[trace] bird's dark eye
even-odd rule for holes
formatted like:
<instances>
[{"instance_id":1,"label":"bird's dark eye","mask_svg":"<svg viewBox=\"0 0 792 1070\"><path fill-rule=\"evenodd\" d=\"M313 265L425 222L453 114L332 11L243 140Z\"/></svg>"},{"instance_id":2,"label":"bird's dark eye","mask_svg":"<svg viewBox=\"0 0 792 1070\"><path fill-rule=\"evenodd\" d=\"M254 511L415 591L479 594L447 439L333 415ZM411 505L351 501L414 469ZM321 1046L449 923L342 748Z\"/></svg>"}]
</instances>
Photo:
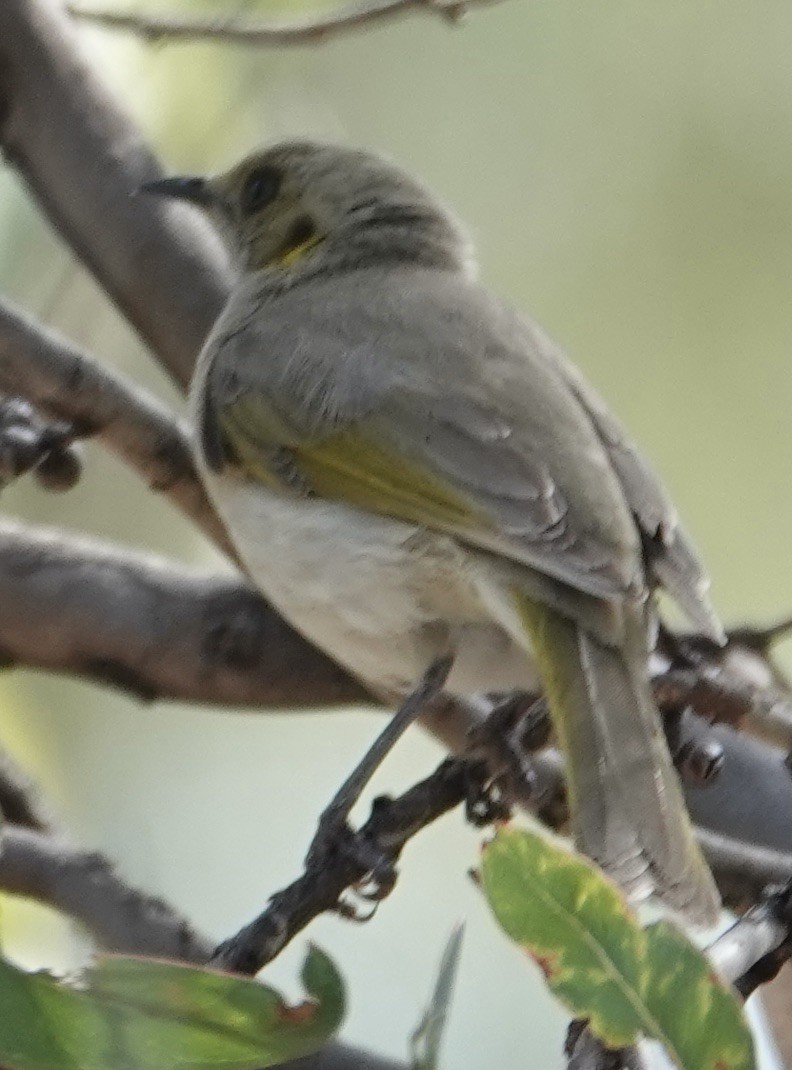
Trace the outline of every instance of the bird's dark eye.
<instances>
[{"instance_id":1,"label":"bird's dark eye","mask_svg":"<svg viewBox=\"0 0 792 1070\"><path fill-rule=\"evenodd\" d=\"M269 166L264 166L253 171L246 180L242 189L240 203L243 214L247 215L260 210L272 202L278 194L280 189L282 176L276 168Z\"/></svg>"}]
</instances>

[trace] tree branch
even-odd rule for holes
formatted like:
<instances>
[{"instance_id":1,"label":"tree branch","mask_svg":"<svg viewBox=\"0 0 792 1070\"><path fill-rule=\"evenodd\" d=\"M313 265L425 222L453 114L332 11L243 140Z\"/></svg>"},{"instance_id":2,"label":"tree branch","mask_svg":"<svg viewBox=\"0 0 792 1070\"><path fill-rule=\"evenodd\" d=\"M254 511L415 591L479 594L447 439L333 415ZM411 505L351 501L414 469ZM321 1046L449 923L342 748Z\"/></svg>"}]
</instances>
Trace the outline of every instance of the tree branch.
<instances>
[{"instance_id":1,"label":"tree branch","mask_svg":"<svg viewBox=\"0 0 792 1070\"><path fill-rule=\"evenodd\" d=\"M32 667L76 675L123 690L145 700L174 698L211 704L271 707L372 703L365 689L280 620L253 589L234 577L223 578L76 538L5 522L0 525L0 659L7 666ZM723 749L723 766L716 778L705 786L685 785L688 802L696 824L734 840L764 845L772 852L757 869L753 862L720 857L727 881L748 867L735 901L755 901L767 878L787 863L778 855L792 854L792 780L782 751L721 725L712 731ZM530 756L532 781L522 795L519 783L514 793L556 828L564 819L560 757L550 747ZM423 718L423 723L458 753L468 745L466 732L477 723L471 711L440 695ZM482 755L500 775L509 764L509 753L478 735Z\"/></svg>"},{"instance_id":2,"label":"tree branch","mask_svg":"<svg viewBox=\"0 0 792 1070\"><path fill-rule=\"evenodd\" d=\"M186 918L163 900L135 888L118 876L109 860L99 853L79 851L45 834L7 825L3 834L3 848L0 852L0 887L6 892L26 897L50 906L83 925L102 950L165 958L202 965L211 957L211 943L196 931ZM407 1070L404 1065L346 1045L334 1043L309 1056L284 1064L283 1070Z\"/></svg>"},{"instance_id":3,"label":"tree branch","mask_svg":"<svg viewBox=\"0 0 792 1070\"><path fill-rule=\"evenodd\" d=\"M5 892L29 898L49 906L81 924L101 949L120 953L161 957L202 965L207 963L213 950L210 940L195 931L189 921L168 903L128 884L117 874L111 862L100 853L77 850L56 834L32 783L7 755L0 754L0 796L5 824L0 855L0 888ZM283 1070L407 1070L404 1065L363 1050L334 1042L311 1055L283 1064Z\"/></svg>"},{"instance_id":4,"label":"tree branch","mask_svg":"<svg viewBox=\"0 0 792 1070\"><path fill-rule=\"evenodd\" d=\"M213 231L197 213L164 203L161 199L130 196L143 182L160 176L162 172L134 124L115 103L80 51L76 30L57 0L4 0L0 5L0 141L9 160L16 166L50 220L149 345L166 370L183 386L188 382L203 339L225 302L232 278L226 254ZM294 701L313 705L364 698L362 689L303 640L269 609L265 618L259 614L255 631L266 634L272 667L266 691L277 705ZM102 676L102 659L84 669L89 675ZM278 669L291 673L291 679L276 683ZM284 650L274 648L282 640Z\"/></svg>"},{"instance_id":5,"label":"tree branch","mask_svg":"<svg viewBox=\"0 0 792 1070\"><path fill-rule=\"evenodd\" d=\"M767 888L792 881L792 851L779 851L699 827L697 831L699 842L715 876L726 905L739 912L758 902Z\"/></svg>"},{"instance_id":6,"label":"tree branch","mask_svg":"<svg viewBox=\"0 0 792 1070\"><path fill-rule=\"evenodd\" d=\"M62 533L34 530L8 521L0 523L0 663L64 672L118 687L142 699L176 698L227 705L283 707L372 702L365 689L282 621L253 589L240 580L204 574L143 555L128 554Z\"/></svg>"},{"instance_id":7,"label":"tree branch","mask_svg":"<svg viewBox=\"0 0 792 1070\"><path fill-rule=\"evenodd\" d=\"M152 348L163 365L182 387L188 382L198 350L227 296L231 277L226 254L210 226L197 213L164 203L161 199L131 196L143 182L161 177L162 171L134 124L115 103L81 52L76 28L57 0L4 0L0 5L0 143L57 230L92 272L133 327Z\"/></svg>"},{"instance_id":8,"label":"tree branch","mask_svg":"<svg viewBox=\"0 0 792 1070\"><path fill-rule=\"evenodd\" d=\"M709 785L685 791L694 821L700 826L747 843L762 845L783 853L792 853L792 778L784 762L785 752L725 726L717 726L713 731L723 747L723 762L721 774Z\"/></svg>"},{"instance_id":9,"label":"tree branch","mask_svg":"<svg viewBox=\"0 0 792 1070\"><path fill-rule=\"evenodd\" d=\"M49 415L70 422L77 436L95 436L144 479L151 490L164 494L209 537L233 558L234 552L195 470L188 427L177 420L164 404L131 381L106 369L96 360L65 339L49 331L6 302L0 301L0 391L21 396Z\"/></svg>"},{"instance_id":10,"label":"tree branch","mask_svg":"<svg viewBox=\"0 0 792 1070\"><path fill-rule=\"evenodd\" d=\"M109 29L132 32L149 42L183 42L201 40L247 44L261 47L318 44L331 37L416 13L435 15L454 23L473 8L488 6L503 0L366 0L346 5L328 15L310 17L290 22L246 22L224 16L209 18L187 18L177 15L146 15L132 12L124 13L71 4L66 8L75 17Z\"/></svg>"},{"instance_id":11,"label":"tree branch","mask_svg":"<svg viewBox=\"0 0 792 1070\"><path fill-rule=\"evenodd\" d=\"M745 1000L756 988L757 966L771 958L776 958L780 950L789 940L789 886L781 891L770 894L757 906L743 916L706 949L707 956L723 978L734 985ZM788 951L783 951L784 956L788 958ZM782 963L778 961L776 972Z\"/></svg>"},{"instance_id":12,"label":"tree branch","mask_svg":"<svg viewBox=\"0 0 792 1070\"><path fill-rule=\"evenodd\" d=\"M5 892L36 900L81 923L98 946L104 950L171 958L181 961L200 963L208 960L211 950L209 942L198 935L184 918L163 901L134 888L117 876L111 863L99 853L76 850L57 831L33 783L7 754L0 750L0 801L4 823L0 856L0 887Z\"/></svg>"},{"instance_id":13,"label":"tree branch","mask_svg":"<svg viewBox=\"0 0 792 1070\"><path fill-rule=\"evenodd\" d=\"M336 911L350 917L357 917L355 909L343 900L344 892L368 883L364 896L377 902L391 891L396 879L395 864L407 842L424 828L469 798L474 783L474 767L463 759L447 759L428 777L394 799L384 797L374 800L370 817L356 834L347 830L337 838L331 849L315 850L316 841L309 850L304 873L290 885L272 896L265 911L216 950L212 963L220 968L253 975L275 957L291 939L320 914L327 911ZM479 783L486 781L486 770L479 764ZM492 810L489 819L505 816L502 810Z\"/></svg>"},{"instance_id":14,"label":"tree branch","mask_svg":"<svg viewBox=\"0 0 792 1070\"><path fill-rule=\"evenodd\" d=\"M2 850L0 854L0 886L6 892L31 898L50 906L83 924L101 948L112 951L121 951L198 963L208 961L210 946L187 922L161 900L132 888L116 875L110 862L100 854L78 851L48 835L9 824L4 830Z\"/></svg>"},{"instance_id":15,"label":"tree branch","mask_svg":"<svg viewBox=\"0 0 792 1070\"><path fill-rule=\"evenodd\" d=\"M350 910L339 899L345 889L366 878L380 883L379 897L393 887L393 878L383 884L385 869L397 859L407 841L433 820L461 802L472 803L474 790L490 809L477 812L481 822L505 815L486 790L487 773L474 763L455 759L444 762L435 773L394 800L376 799L369 820L359 833L340 838L320 825L316 836L324 849L310 851L304 875L290 887L274 896L266 912L236 940L221 948L214 962L255 973L263 957L269 959L323 909ZM110 862L100 854L76 850L45 828L47 823L36 816L37 829L21 828L14 821L6 826L0 861L0 889L42 902L81 923L102 949L205 964L210 959L210 945L179 913L162 900L130 886L116 874ZM707 949L710 957L723 976L736 983L745 996L772 977L789 956L789 889L771 895ZM582 1032L586 1023L574 1022L570 1028L567 1049L570 1070L638 1070L644 1065L637 1047L613 1052ZM292 1064L294 1070L339 1070L351 1066L366 1070L396 1070L396 1066L362 1051L331 1045L318 1054ZM4 763L0 775L0 796L22 798L21 812L32 813L41 805L29 797L32 787L13 765ZM405 724L418 711L408 709Z\"/></svg>"},{"instance_id":16,"label":"tree branch","mask_svg":"<svg viewBox=\"0 0 792 1070\"><path fill-rule=\"evenodd\" d=\"M792 696L789 682L771 657L775 645L789 638L792 622L784 619L763 628L741 627L729 629L728 644L720 648L707 638L694 634L676 634L664 629L661 633L656 660L662 663L662 671L655 682L656 694L661 705L683 707L691 705L705 718L738 727L745 727L752 733L788 749L792 748Z\"/></svg>"}]
</instances>

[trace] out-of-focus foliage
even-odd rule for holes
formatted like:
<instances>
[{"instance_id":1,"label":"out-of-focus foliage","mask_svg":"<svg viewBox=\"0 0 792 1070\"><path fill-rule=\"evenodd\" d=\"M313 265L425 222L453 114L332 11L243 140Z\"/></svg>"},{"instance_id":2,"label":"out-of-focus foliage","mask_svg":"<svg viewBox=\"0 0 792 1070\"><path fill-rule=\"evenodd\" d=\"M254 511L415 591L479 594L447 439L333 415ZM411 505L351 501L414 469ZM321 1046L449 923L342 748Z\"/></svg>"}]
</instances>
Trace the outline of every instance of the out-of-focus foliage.
<instances>
[{"instance_id":1,"label":"out-of-focus foliage","mask_svg":"<svg viewBox=\"0 0 792 1070\"><path fill-rule=\"evenodd\" d=\"M310 1000L290 1007L276 991L254 981L179 964L113 956L100 958L77 987L59 982L46 973L27 974L0 959L0 1061L10 1070L105 1070L132 1066L137 1070L161 1070L165 1065L190 1070L255 1070L316 1051L337 1029L345 1012L342 982L330 959L316 948L310 949L301 976Z\"/></svg>"},{"instance_id":2,"label":"out-of-focus foliage","mask_svg":"<svg viewBox=\"0 0 792 1070\"><path fill-rule=\"evenodd\" d=\"M484 850L481 865L482 883L489 904L507 935L532 956L543 972L548 985L576 1017L588 1020L590 1029L609 1047L620 1048L633 1043L640 1034L660 1042L681 1070L754 1070L753 1042L736 997L715 975L705 957L671 923L661 920L643 929L616 886L582 856L572 854L534 833L516 829L501 829Z\"/></svg>"}]
</instances>

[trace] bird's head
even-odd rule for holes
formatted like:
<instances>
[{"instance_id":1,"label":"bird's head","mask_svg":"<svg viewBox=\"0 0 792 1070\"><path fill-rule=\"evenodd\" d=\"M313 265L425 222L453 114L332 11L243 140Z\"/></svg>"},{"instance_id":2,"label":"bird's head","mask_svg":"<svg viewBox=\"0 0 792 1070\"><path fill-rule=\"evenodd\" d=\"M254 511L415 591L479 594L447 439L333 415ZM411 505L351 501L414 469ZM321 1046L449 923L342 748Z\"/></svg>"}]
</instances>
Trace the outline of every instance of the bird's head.
<instances>
[{"instance_id":1,"label":"bird's head","mask_svg":"<svg viewBox=\"0 0 792 1070\"><path fill-rule=\"evenodd\" d=\"M147 183L142 190L191 202L204 210L230 240L247 272L263 270L294 275L323 264L329 268L388 262L413 262L454 270L468 270L471 254L467 237L452 215L419 183L399 167L373 154L347 148L308 142L288 142L254 153L229 171L214 177L175 177Z\"/></svg>"}]
</instances>

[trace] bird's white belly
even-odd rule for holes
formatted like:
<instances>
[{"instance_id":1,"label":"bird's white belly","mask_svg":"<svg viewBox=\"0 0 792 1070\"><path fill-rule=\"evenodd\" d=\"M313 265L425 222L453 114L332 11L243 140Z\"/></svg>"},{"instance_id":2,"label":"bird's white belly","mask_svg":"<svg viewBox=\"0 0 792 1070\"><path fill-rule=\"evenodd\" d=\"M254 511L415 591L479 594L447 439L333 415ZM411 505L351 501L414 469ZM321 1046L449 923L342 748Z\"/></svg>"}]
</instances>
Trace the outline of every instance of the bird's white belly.
<instances>
[{"instance_id":1,"label":"bird's white belly","mask_svg":"<svg viewBox=\"0 0 792 1070\"><path fill-rule=\"evenodd\" d=\"M344 504L280 495L225 474L220 480L207 472L206 482L248 571L266 598L306 637L360 677L388 693L401 694L414 685L433 658L452 650L456 660L448 686L459 693L537 686L532 663L492 616L485 566L452 539L429 533L414 525L366 513Z\"/></svg>"}]
</instances>

